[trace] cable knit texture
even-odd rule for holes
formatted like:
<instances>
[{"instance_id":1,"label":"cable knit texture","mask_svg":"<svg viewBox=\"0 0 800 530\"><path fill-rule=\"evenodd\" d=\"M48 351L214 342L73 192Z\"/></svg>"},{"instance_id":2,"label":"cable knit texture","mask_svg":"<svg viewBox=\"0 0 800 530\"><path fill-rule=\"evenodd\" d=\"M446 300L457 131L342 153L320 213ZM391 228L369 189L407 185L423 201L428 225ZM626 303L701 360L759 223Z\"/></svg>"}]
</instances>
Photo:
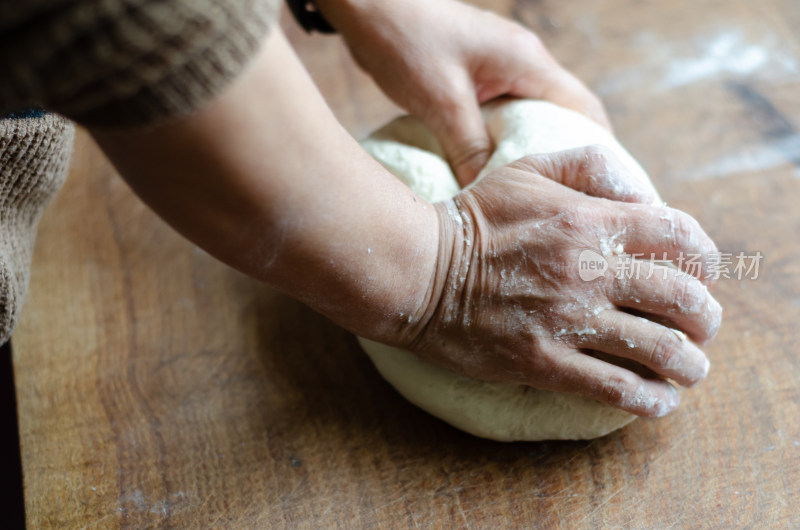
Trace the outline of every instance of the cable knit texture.
<instances>
[{"instance_id":1,"label":"cable knit texture","mask_svg":"<svg viewBox=\"0 0 800 530\"><path fill-rule=\"evenodd\" d=\"M38 222L44 209L61 186L67 174L75 129L68 120L55 114L37 114L27 118L9 118L0 120L0 344L8 340L16 324L27 289L30 264Z\"/></svg>"},{"instance_id":2,"label":"cable knit texture","mask_svg":"<svg viewBox=\"0 0 800 530\"><path fill-rule=\"evenodd\" d=\"M18 2L0 2L0 64L4 65L4 78L0 84L0 114L32 106L39 106L58 112L86 125L116 127L147 125L167 117L189 113L219 93L230 80L238 74L259 46L270 24L277 20L279 3L275 0L26 0Z\"/></svg>"}]
</instances>

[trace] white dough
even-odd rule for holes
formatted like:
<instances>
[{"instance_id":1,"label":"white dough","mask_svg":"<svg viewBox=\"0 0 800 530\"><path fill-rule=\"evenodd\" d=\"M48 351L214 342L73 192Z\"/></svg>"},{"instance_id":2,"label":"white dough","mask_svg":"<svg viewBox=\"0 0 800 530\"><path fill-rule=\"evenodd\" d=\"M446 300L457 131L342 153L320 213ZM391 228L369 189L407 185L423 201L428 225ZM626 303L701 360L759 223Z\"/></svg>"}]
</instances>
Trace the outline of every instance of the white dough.
<instances>
[{"instance_id":1,"label":"white dough","mask_svg":"<svg viewBox=\"0 0 800 530\"><path fill-rule=\"evenodd\" d=\"M360 343L382 376L412 403L456 427L477 436L503 441L561 439L588 439L602 436L633 421L635 416L603 404L572 395L539 390L522 385L483 382L431 365L407 351L359 338ZM486 167L479 176L530 154L547 153L593 144L601 144L610 148L638 179L650 183L646 173L608 131L582 115L547 102L526 100L506 100L485 105L483 111L488 130L496 148ZM459 192L459 187L438 143L431 131L420 120L405 116L397 119L375 132L361 143L367 151L419 195L432 202L448 199Z\"/></svg>"}]
</instances>

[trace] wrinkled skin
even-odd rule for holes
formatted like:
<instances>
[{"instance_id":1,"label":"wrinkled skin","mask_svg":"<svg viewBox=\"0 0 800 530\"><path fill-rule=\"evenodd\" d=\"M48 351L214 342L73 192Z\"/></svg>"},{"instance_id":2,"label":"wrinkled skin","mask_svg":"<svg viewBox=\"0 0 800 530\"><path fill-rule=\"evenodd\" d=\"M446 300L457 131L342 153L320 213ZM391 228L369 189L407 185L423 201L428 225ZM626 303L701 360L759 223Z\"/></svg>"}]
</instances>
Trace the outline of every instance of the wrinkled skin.
<instances>
[{"instance_id":1,"label":"wrinkled skin","mask_svg":"<svg viewBox=\"0 0 800 530\"><path fill-rule=\"evenodd\" d=\"M622 244L627 253L657 254L674 260L680 252L700 254L711 260L717 248L691 216L668 207L612 201L580 193L593 190L593 181L573 171L563 171L563 163L574 157L544 156L526 158L492 173L448 202L436 204L441 223L442 249L433 293L407 346L431 362L479 379L527 384L542 389L580 394L643 416L663 416L678 407L679 394L663 377L689 387L704 378L710 365L702 351L690 340L670 328L682 329L692 340L703 343L715 336L721 321L721 308L700 280L674 267L656 264L648 279L649 261L642 262L643 275L616 278L613 264L618 257L608 250ZM578 275L579 253L592 248L613 263L605 275L588 283ZM650 370L629 370L589 352L597 350L614 358L632 360ZM671 327L628 313L628 309L656 316ZM563 175L570 175L577 190L560 185ZM690 271L702 277L706 268Z\"/></svg>"}]
</instances>

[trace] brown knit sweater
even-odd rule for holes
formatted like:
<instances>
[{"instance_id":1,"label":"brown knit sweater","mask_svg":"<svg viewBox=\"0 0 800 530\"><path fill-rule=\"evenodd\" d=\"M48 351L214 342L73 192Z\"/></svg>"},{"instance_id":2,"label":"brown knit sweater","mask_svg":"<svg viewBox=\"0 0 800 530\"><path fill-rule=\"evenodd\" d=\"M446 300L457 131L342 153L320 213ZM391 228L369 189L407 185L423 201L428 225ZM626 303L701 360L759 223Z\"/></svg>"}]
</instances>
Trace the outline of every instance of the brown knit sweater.
<instances>
[{"instance_id":1,"label":"brown knit sweater","mask_svg":"<svg viewBox=\"0 0 800 530\"><path fill-rule=\"evenodd\" d=\"M0 114L35 106L58 112L86 125L119 127L148 124L169 116L187 113L211 99L240 71L259 46L270 24L277 20L278 0L21 0L0 2L0 64L3 72L0 78Z\"/></svg>"},{"instance_id":2,"label":"brown knit sweater","mask_svg":"<svg viewBox=\"0 0 800 530\"><path fill-rule=\"evenodd\" d=\"M0 343L5 342L14 329L27 289L29 265L39 216L66 176L73 135L72 125L63 117L26 108L37 107L54 111L86 125L117 127L148 125L168 117L188 113L214 97L239 73L259 46L270 24L277 18L279 0L0 0Z\"/></svg>"}]
</instances>

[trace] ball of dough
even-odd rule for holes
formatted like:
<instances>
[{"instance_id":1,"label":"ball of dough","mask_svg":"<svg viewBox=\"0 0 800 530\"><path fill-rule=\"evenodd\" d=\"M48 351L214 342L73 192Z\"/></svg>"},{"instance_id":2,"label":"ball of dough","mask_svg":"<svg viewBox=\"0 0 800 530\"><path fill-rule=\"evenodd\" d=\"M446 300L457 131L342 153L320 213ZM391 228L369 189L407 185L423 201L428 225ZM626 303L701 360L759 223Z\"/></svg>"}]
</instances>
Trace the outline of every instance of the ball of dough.
<instances>
[{"instance_id":1,"label":"ball of dough","mask_svg":"<svg viewBox=\"0 0 800 530\"><path fill-rule=\"evenodd\" d=\"M540 390L524 385L483 382L429 364L407 351L359 338L360 343L382 376L408 400L426 411L458 428L477 436L501 441L571 439L589 439L605 435L633 421L635 416L609 406L573 395ZM479 177L527 155L552 152L599 143L610 148L637 178L649 183L648 177L639 165L608 131L582 115L547 102L527 100L505 100L484 105L483 114L496 149ZM361 143L369 153L420 196L432 202L448 199L459 192L459 186L433 133L419 120L407 116L396 119L371 135Z\"/></svg>"}]
</instances>

